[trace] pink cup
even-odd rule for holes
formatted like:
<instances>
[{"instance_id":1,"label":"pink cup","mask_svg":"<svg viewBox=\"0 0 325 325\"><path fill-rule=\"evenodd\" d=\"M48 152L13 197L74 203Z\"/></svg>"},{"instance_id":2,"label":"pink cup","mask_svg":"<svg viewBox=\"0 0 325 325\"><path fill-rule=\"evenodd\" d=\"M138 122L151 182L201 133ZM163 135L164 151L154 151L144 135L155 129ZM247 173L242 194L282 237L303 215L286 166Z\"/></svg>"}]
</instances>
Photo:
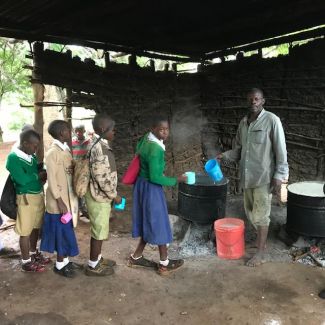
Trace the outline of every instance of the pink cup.
<instances>
[{"instance_id":1,"label":"pink cup","mask_svg":"<svg viewBox=\"0 0 325 325\"><path fill-rule=\"evenodd\" d=\"M61 221L63 224L67 224L72 218L72 216L70 212L68 212L64 214L61 216Z\"/></svg>"}]
</instances>

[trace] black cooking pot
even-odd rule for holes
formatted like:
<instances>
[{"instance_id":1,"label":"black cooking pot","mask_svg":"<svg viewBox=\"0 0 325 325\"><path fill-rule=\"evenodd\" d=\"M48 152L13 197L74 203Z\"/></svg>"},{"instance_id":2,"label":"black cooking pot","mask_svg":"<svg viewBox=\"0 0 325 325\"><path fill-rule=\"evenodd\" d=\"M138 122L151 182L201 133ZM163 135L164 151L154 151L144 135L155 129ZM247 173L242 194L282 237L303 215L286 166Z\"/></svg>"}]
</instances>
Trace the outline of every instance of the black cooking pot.
<instances>
[{"instance_id":1,"label":"black cooking pot","mask_svg":"<svg viewBox=\"0 0 325 325\"><path fill-rule=\"evenodd\" d=\"M325 205L324 182L309 182L305 182L295 183L288 186L287 218L287 225L286 223L287 230L295 232L302 235L314 237L325 237Z\"/></svg>"},{"instance_id":2,"label":"black cooking pot","mask_svg":"<svg viewBox=\"0 0 325 325\"><path fill-rule=\"evenodd\" d=\"M192 184L180 183L178 189L178 214L185 219L200 224L212 224L217 219L225 217L226 204L227 188L228 180L225 178L219 182L215 182L206 175L196 175L196 183Z\"/></svg>"}]
</instances>

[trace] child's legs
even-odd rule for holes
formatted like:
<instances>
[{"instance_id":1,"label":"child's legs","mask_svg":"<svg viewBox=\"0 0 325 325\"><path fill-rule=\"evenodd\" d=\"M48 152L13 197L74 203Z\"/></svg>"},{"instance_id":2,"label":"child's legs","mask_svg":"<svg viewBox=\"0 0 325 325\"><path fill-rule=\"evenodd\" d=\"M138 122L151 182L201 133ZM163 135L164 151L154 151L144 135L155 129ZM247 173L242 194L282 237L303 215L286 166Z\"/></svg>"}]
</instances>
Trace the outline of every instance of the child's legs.
<instances>
[{"instance_id":1,"label":"child's legs","mask_svg":"<svg viewBox=\"0 0 325 325\"><path fill-rule=\"evenodd\" d=\"M133 255L134 258L138 258L142 256L143 252L144 249L147 243L142 239L144 238L140 238L140 240L136 249Z\"/></svg>"},{"instance_id":2,"label":"child's legs","mask_svg":"<svg viewBox=\"0 0 325 325\"><path fill-rule=\"evenodd\" d=\"M30 236L20 236L19 242L22 258L24 260L28 260L30 257L29 253L30 249Z\"/></svg>"},{"instance_id":3,"label":"child's legs","mask_svg":"<svg viewBox=\"0 0 325 325\"><path fill-rule=\"evenodd\" d=\"M94 262L98 261L98 257L100 253L101 255L102 243L104 241L100 240L97 240L92 237L91 236L90 245L90 260Z\"/></svg>"},{"instance_id":4,"label":"child's legs","mask_svg":"<svg viewBox=\"0 0 325 325\"><path fill-rule=\"evenodd\" d=\"M167 260L168 256L168 252L167 245L158 245L160 256L160 260L163 261Z\"/></svg>"},{"instance_id":5,"label":"child's legs","mask_svg":"<svg viewBox=\"0 0 325 325\"><path fill-rule=\"evenodd\" d=\"M29 259L29 252L31 248L35 252L38 237L38 233L40 225L41 225L44 213L44 200L43 195L39 194L25 194L21 195L17 195L17 218L16 222L15 231L20 237L19 243L21 248L22 258L25 260Z\"/></svg>"},{"instance_id":6,"label":"child's legs","mask_svg":"<svg viewBox=\"0 0 325 325\"><path fill-rule=\"evenodd\" d=\"M34 228L30 236L30 248L29 248L31 252L36 252L37 248L37 243L39 235L39 230L40 229Z\"/></svg>"},{"instance_id":7,"label":"child's legs","mask_svg":"<svg viewBox=\"0 0 325 325\"><path fill-rule=\"evenodd\" d=\"M111 202L98 202L94 200L89 191L85 194L85 200L87 206L91 229L90 252L90 260L94 262L98 260L99 253L101 255L102 244L103 240L107 240L109 233L109 220L111 212Z\"/></svg>"}]
</instances>

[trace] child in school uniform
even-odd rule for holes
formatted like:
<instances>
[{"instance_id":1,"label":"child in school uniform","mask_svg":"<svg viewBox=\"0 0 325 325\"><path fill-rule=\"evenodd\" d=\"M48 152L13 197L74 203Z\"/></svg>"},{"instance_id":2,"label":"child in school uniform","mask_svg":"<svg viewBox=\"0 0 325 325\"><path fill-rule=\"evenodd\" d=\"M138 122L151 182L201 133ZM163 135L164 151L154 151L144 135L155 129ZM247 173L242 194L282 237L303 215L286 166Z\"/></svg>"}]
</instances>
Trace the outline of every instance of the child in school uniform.
<instances>
[{"instance_id":1,"label":"child in school uniform","mask_svg":"<svg viewBox=\"0 0 325 325\"><path fill-rule=\"evenodd\" d=\"M167 246L172 240L172 234L168 214L166 201L163 189L163 186L174 186L179 182L183 182L187 181L187 176L183 175L177 177L168 177L164 175L165 163L165 146L163 142L169 137L169 124L167 119L163 117L153 117L151 131L143 136L139 142L136 150L140 157L140 172L133 190L132 233L133 238L140 237L139 243L135 251L128 259L128 266L132 267L134 266L151 267L156 268L157 264L143 257L143 251L147 243L159 246L160 260L158 266L158 274L165 275L180 268L184 262L182 259L172 260L168 258L167 250Z\"/></svg>"},{"instance_id":2,"label":"child in school uniform","mask_svg":"<svg viewBox=\"0 0 325 325\"><path fill-rule=\"evenodd\" d=\"M108 239L109 231L109 220L111 212L111 207L113 202L117 204L121 202L121 198L117 193L117 172L114 154L110 145L114 138L115 134L115 123L106 113L96 114L92 122L95 134L90 144L90 169L91 177L88 191L85 196L86 205L88 211L91 229L90 250L90 257L84 273L88 276L108 276L114 274L113 266L115 266L116 262L107 258L102 257L102 245L103 241Z\"/></svg>"},{"instance_id":3,"label":"child in school uniform","mask_svg":"<svg viewBox=\"0 0 325 325\"><path fill-rule=\"evenodd\" d=\"M46 210L42 232L41 250L51 253L57 252L57 259L53 271L62 276L70 278L75 276L75 271L79 265L69 261L69 256L72 257L79 254L77 243L73 227L76 226L78 210L78 201L72 189L72 175L73 171L72 158L69 146L67 144L70 138L71 134L70 128L67 122L62 120L54 120L49 124L48 131L54 140L50 148L46 154L45 163L47 169L48 181L48 187L46 193ZM65 224L61 222L61 216L67 212L71 213L73 217L69 222Z\"/></svg>"},{"instance_id":4,"label":"child in school uniform","mask_svg":"<svg viewBox=\"0 0 325 325\"><path fill-rule=\"evenodd\" d=\"M37 245L39 230L43 222L44 210L44 204L43 185L46 180L46 172L43 170L39 171L38 166L38 162L35 153L39 145L40 137L36 131L32 130L26 130L20 134L20 145L16 148L8 155L7 160L6 167L14 184L16 192L17 212L17 218L15 227L15 231L20 237L19 241L22 257L22 271L29 272L41 272L45 270L44 265L50 263L50 259L44 257L41 253L37 251Z\"/></svg>"}]
</instances>

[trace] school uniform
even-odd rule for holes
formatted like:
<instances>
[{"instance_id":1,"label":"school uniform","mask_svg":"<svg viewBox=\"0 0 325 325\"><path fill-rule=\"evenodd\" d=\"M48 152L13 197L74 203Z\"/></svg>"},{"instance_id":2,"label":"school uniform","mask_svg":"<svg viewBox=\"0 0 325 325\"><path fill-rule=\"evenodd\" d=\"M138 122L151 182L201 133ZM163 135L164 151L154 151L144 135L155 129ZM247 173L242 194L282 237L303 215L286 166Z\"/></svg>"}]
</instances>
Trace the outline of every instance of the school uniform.
<instances>
[{"instance_id":1,"label":"school uniform","mask_svg":"<svg viewBox=\"0 0 325 325\"><path fill-rule=\"evenodd\" d=\"M7 170L10 172L10 176L14 183L17 196L16 195L17 209L17 218L15 226L15 232L21 236L29 236L34 229L39 229L42 224L44 213L44 204L43 187L39 179L38 172L38 162L36 156L27 154L18 148L15 148L8 156L6 166Z\"/></svg>"},{"instance_id":2,"label":"school uniform","mask_svg":"<svg viewBox=\"0 0 325 325\"><path fill-rule=\"evenodd\" d=\"M42 232L41 250L53 253L55 250L59 256L75 256L79 254L77 243L73 227L77 225L78 201L76 196L73 191L72 184L72 176L70 172L72 164L72 156L69 147L56 139L46 154L45 161L47 172L48 185L46 193L46 210ZM60 196L73 217L66 225L61 222L61 214L56 201Z\"/></svg>"},{"instance_id":3,"label":"school uniform","mask_svg":"<svg viewBox=\"0 0 325 325\"><path fill-rule=\"evenodd\" d=\"M165 196L162 186L173 186L177 184L177 179L173 177L168 177L164 176L165 162L165 147L162 141L157 138L150 132L143 137L139 142L136 150L140 157L140 170L139 175L133 189L132 232L132 237L142 237L145 242L157 245L163 245L172 242L172 235Z\"/></svg>"},{"instance_id":4,"label":"school uniform","mask_svg":"<svg viewBox=\"0 0 325 325\"><path fill-rule=\"evenodd\" d=\"M112 150L106 140L100 140L97 144L93 146L96 141L98 136L95 136L90 145L91 150L90 155L90 168L91 175L89 188L85 196L86 205L88 211L91 229L91 237L97 240L107 240L109 233L109 218L110 218L112 202L117 195L117 182L118 182L115 158Z\"/></svg>"}]
</instances>

